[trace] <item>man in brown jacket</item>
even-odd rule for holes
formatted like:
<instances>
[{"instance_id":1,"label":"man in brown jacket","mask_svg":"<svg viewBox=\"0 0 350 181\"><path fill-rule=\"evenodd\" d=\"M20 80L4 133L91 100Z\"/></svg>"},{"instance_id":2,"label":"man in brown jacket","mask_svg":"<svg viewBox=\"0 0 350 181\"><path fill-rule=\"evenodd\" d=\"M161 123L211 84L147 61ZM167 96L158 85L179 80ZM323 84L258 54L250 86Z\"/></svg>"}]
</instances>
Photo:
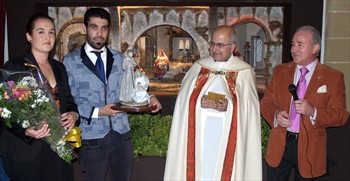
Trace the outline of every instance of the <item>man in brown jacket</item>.
<instances>
[{"instance_id":1,"label":"man in brown jacket","mask_svg":"<svg viewBox=\"0 0 350 181\"><path fill-rule=\"evenodd\" d=\"M295 180L319 180L321 176L326 173L326 128L340 126L344 125L348 119L349 114L346 108L346 103L344 79L344 75L340 72L320 63L317 57L319 53L321 38L319 33L314 27L308 26L299 27L293 37L291 51L293 61L285 64L277 65L274 70L273 76L263 98L260 103L261 107L261 113L268 122L272 129L270 133L269 140L265 157L268 164L267 175L269 181L288 180L291 171L294 167L295 173ZM302 88L298 84L300 76L306 83L306 91L299 92ZM290 90L298 95L293 98L289 89L290 84L298 85L296 90ZM292 122L292 108L300 117ZM305 69L307 73L304 77L299 69Z\"/></svg>"}]
</instances>

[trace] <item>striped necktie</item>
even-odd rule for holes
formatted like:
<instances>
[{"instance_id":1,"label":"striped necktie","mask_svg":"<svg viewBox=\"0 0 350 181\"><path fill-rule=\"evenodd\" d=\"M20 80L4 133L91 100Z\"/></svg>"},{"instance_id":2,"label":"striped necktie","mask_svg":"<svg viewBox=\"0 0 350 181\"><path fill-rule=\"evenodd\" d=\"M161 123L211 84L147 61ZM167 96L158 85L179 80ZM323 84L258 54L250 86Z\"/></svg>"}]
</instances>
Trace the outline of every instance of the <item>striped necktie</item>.
<instances>
[{"instance_id":1,"label":"striped necktie","mask_svg":"<svg viewBox=\"0 0 350 181\"><path fill-rule=\"evenodd\" d=\"M297 94L299 99L303 99L304 98L307 87L307 85L306 81L305 76L309 71L306 67L303 67L299 70L301 71L301 75L299 81L297 85ZM294 104L291 104L290 115L290 120L292 121L292 125L290 128L291 131L295 133L295 132L299 132L300 118L301 115L297 113L296 114L296 110Z\"/></svg>"}]
</instances>

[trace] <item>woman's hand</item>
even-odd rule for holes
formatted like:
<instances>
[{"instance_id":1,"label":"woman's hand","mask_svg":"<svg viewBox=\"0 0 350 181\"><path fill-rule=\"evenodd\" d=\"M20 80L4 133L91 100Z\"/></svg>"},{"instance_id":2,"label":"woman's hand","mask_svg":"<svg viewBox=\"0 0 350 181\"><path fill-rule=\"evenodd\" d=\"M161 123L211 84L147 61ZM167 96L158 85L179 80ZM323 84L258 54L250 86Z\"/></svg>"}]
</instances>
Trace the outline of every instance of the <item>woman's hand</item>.
<instances>
[{"instance_id":1,"label":"woman's hand","mask_svg":"<svg viewBox=\"0 0 350 181\"><path fill-rule=\"evenodd\" d=\"M65 130L69 130L75 127L75 124L78 119L78 113L71 111L72 112L68 112L61 114L61 116L62 126Z\"/></svg>"},{"instance_id":2,"label":"woman's hand","mask_svg":"<svg viewBox=\"0 0 350 181\"><path fill-rule=\"evenodd\" d=\"M31 137L38 139L40 139L44 137L50 136L50 129L47 123L44 123L40 129L36 129L35 126L30 127L25 130L25 135Z\"/></svg>"}]
</instances>

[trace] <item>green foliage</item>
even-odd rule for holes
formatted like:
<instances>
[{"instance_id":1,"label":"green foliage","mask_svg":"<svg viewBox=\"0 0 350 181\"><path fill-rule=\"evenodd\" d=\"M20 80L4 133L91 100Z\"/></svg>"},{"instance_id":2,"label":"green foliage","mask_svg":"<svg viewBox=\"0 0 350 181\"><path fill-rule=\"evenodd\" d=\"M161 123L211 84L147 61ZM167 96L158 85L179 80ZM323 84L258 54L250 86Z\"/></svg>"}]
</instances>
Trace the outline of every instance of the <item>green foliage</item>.
<instances>
[{"instance_id":1,"label":"green foliage","mask_svg":"<svg viewBox=\"0 0 350 181\"><path fill-rule=\"evenodd\" d=\"M266 152L267 144L269 136L270 128L270 127L265 119L261 116L261 133L262 149L262 155L264 156Z\"/></svg>"},{"instance_id":2,"label":"green foliage","mask_svg":"<svg viewBox=\"0 0 350 181\"><path fill-rule=\"evenodd\" d=\"M166 156L167 149L171 126L172 116L162 116L159 114L155 115L145 114L129 114L129 119L131 127L132 134L132 138L134 145L134 157L143 156Z\"/></svg>"},{"instance_id":3,"label":"green foliage","mask_svg":"<svg viewBox=\"0 0 350 181\"><path fill-rule=\"evenodd\" d=\"M129 114L129 119L131 127L132 133L132 138L134 145L134 157L143 156L166 156L168 143L170 132L172 116L162 116L159 114L155 115L145 114ZM263 117L261 117L261 125L262 147L262 151L263 155L265 155L267 144L270 128L269 126Z\"/></svg>"}]
</instances>

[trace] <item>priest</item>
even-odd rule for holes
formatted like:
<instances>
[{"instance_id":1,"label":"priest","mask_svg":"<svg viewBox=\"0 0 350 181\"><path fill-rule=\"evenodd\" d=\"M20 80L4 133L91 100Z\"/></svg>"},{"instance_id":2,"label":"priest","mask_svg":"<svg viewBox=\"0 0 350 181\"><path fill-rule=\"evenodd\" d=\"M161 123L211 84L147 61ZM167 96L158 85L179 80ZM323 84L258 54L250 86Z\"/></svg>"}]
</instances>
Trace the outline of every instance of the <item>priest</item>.
<instances>
[{"instance_id":1,"label":"priest","mask_svg":"<svg viewBox=\"0 0 350 181\"><path fill-rule=\"evenodd\" d=\"M224 25L218 27L213 31L212 38L209 44L210 56L196 61L188 72L183 80L181 88L176 101L169 142L166 164L164 180L262 180L261 129L259 105L258 95L256 90L255 73L251 66L232 54L236 49L236 35L234 30L229 26Z\"/></svg>"}]
</instances>

